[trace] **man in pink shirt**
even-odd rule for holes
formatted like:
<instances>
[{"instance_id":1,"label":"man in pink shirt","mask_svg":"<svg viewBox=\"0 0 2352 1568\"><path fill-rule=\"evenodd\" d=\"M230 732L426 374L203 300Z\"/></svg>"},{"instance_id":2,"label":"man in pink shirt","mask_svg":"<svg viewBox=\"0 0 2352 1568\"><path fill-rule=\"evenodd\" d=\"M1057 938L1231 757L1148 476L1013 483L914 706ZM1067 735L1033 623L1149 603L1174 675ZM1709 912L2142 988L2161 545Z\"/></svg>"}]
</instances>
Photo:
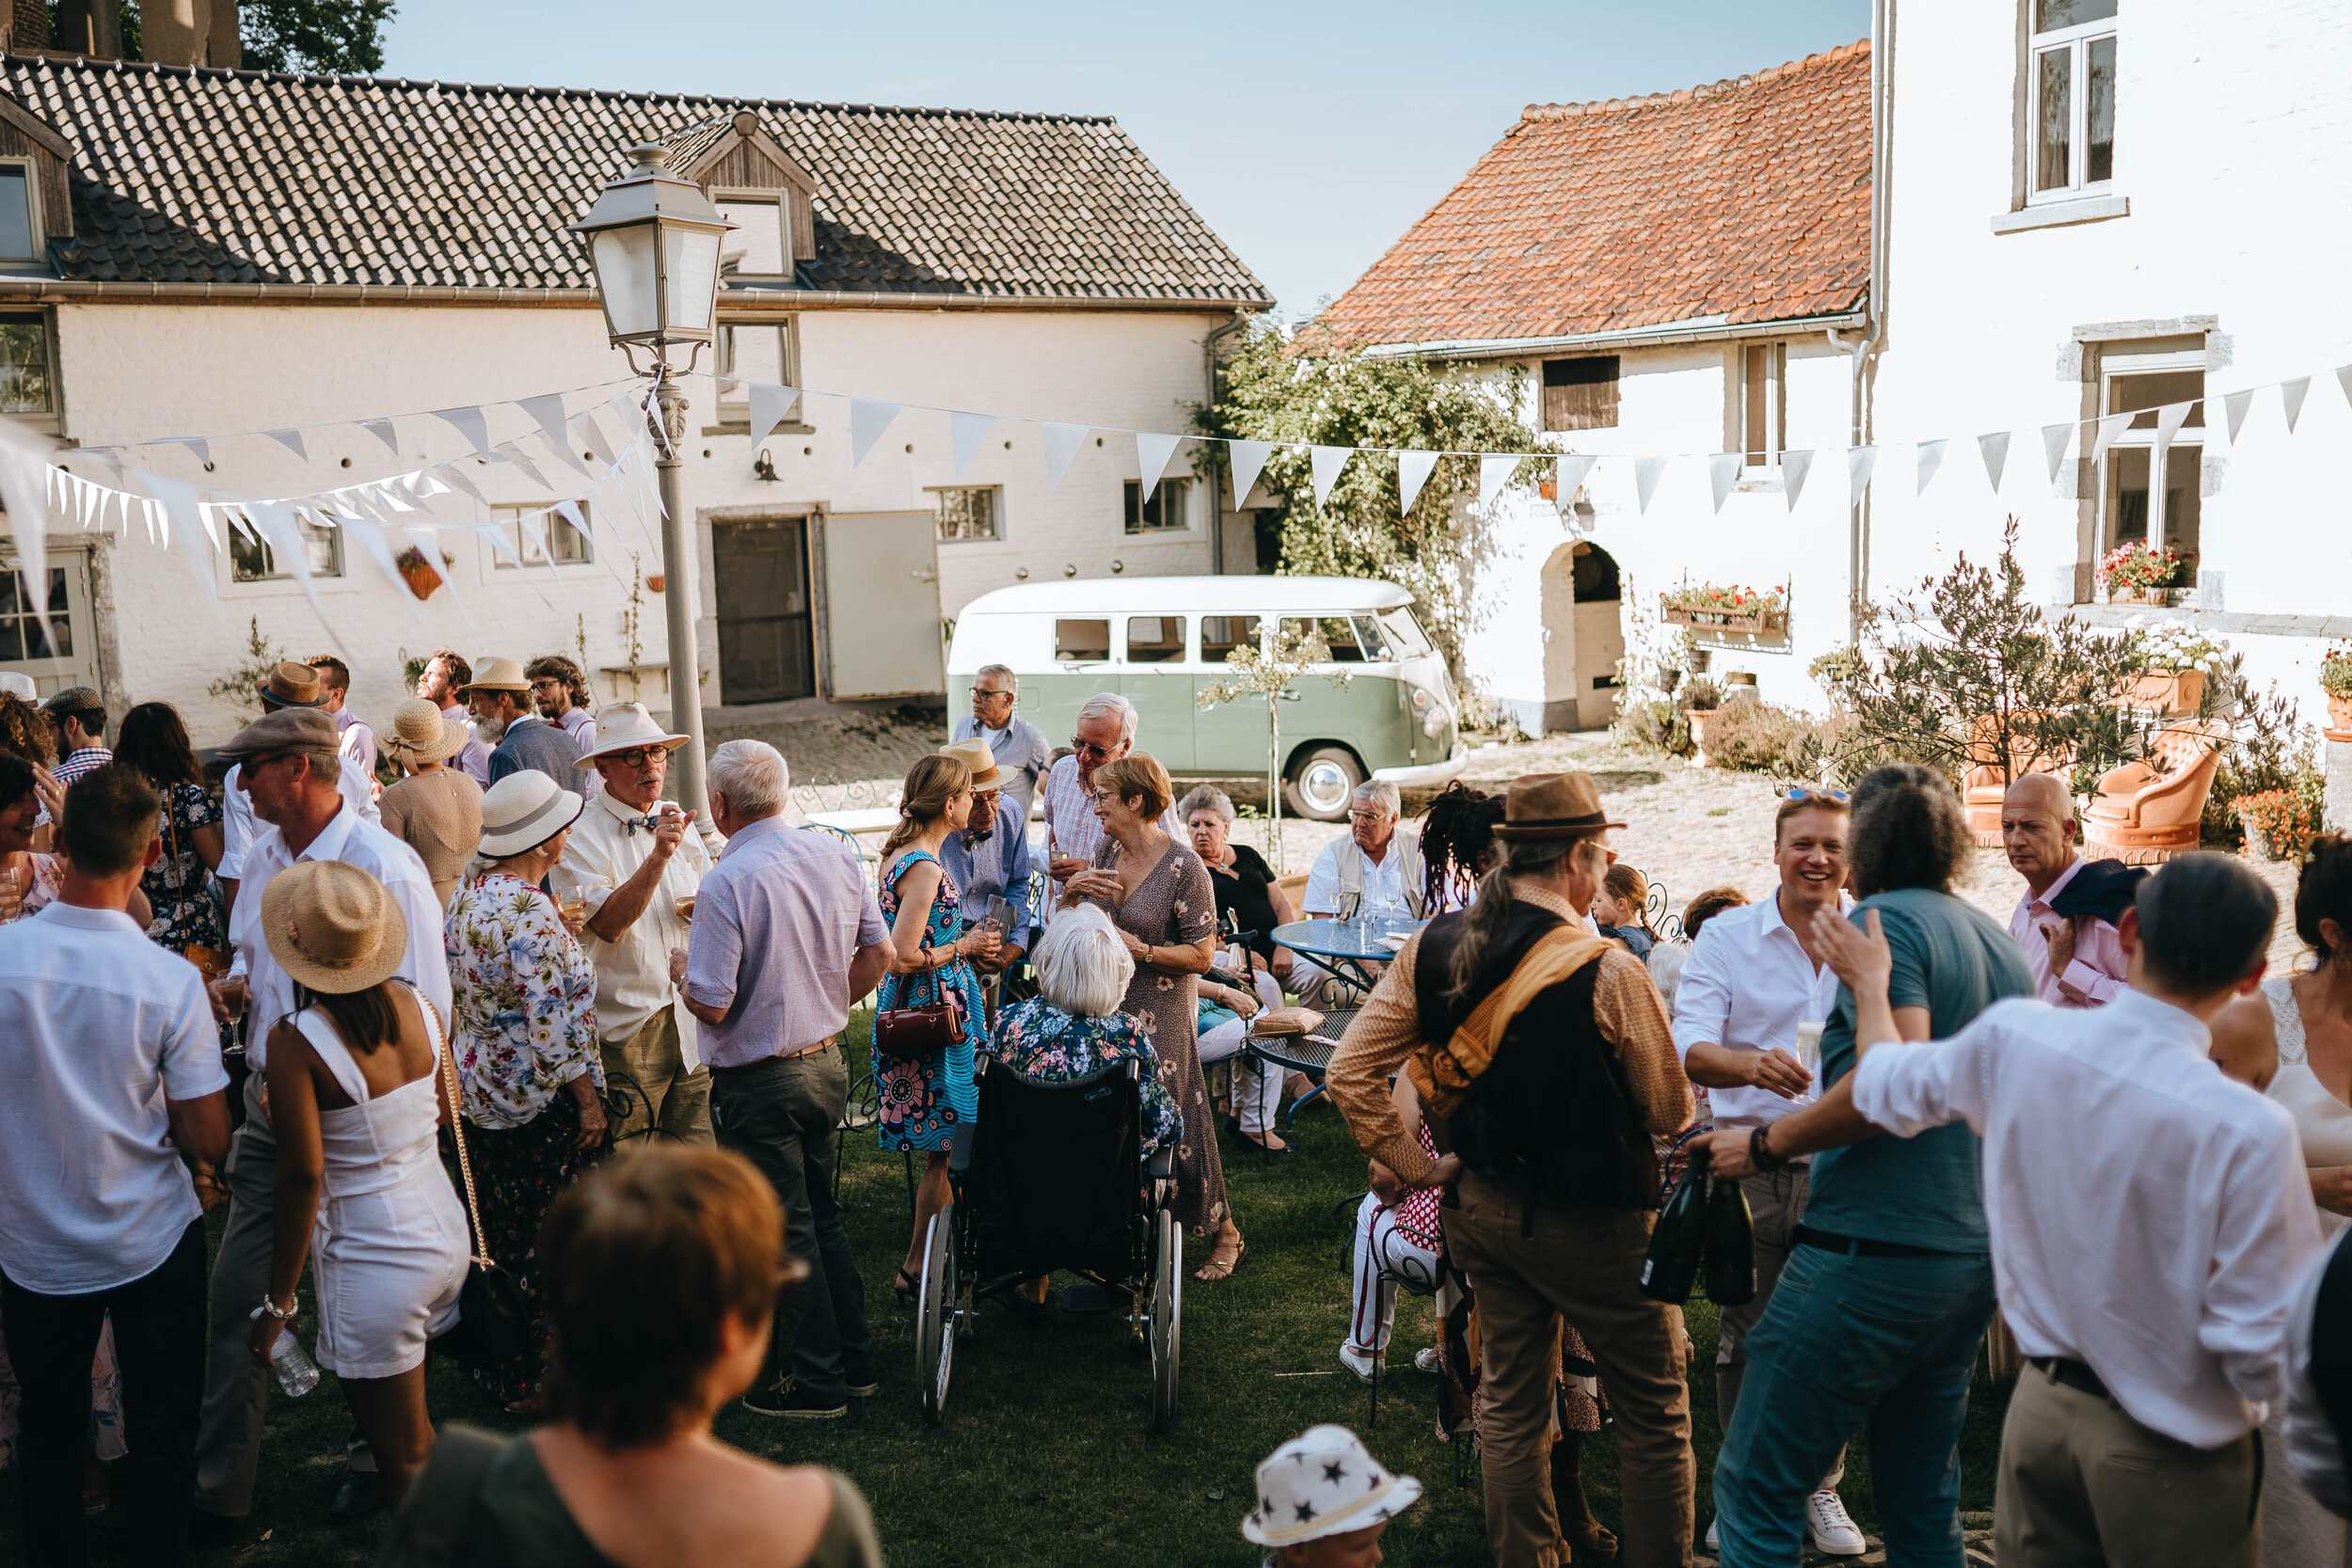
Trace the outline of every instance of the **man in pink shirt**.
<instances>
[{"instance_id":1,"label":"man in pink shirt","mask_svg":"<svg viewBox=\"0 0 2352 1568\"><path fill-rule=\"evenodd\" d=\"M2128 903L2146 869L2083 861L2076 852L2077 829L2073 801L2060 776L2029 773L2010 784L2001 808L2003 845L2010 864L2026 879L2026 889L2011 916L2009 928L2025 952L2040 1000L2059 1007L2091 1007L2105 1005L2127 989L2128 967L2109 906L2118 911Z\"/></svg>"}]
</instances>

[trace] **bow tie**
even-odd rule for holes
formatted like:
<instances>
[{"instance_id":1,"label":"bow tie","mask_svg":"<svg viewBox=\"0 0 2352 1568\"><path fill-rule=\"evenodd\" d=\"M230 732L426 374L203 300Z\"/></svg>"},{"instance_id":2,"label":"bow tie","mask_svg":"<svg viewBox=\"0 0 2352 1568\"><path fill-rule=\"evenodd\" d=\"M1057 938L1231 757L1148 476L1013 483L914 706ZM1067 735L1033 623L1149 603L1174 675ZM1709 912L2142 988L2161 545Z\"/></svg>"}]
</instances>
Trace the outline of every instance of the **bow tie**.
<instances>
[{"instance_id":1,"label":"bow tie","mask_svg":"<svg viewBox=\"0 0 2352 1568\"><path fill-rule=\"evenodd\" d=\"M632 836L639 832L652 832L657 830L660 820L659 816L650 814L641 816L631 816L623 818L621 823L625 837Z\"/></svg>"}]
</instances>

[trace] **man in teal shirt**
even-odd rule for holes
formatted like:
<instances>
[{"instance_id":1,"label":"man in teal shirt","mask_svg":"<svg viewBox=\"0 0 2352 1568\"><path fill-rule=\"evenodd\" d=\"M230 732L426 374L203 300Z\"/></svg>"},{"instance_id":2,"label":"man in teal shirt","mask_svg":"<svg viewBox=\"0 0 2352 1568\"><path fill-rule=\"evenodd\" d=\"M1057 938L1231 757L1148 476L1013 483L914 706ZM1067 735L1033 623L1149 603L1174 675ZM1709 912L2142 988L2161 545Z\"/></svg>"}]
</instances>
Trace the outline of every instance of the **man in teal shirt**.
<instances>
[{"instance_id":1,"label":"man in teal shirt","mask_svg":"<svg viewBox=\"0 0 2352 1568\"><path fill-rule=\"evenodd\" d=\"M1748 1341L1749 1372L1713 1478L1724 1568L1782 1568L1798 1560L1806 1497L1857 1427L1867 1427L1873 1489L1891 1561L1962 1568L1957 1450L1977 1346L1995 1309L1976 1133L1960 1122L1906 1140L1886 1137L1853 1110L1847 1077L1854 1064L1852 994L1843 987L1821 1042L1822 1100L1767 1127L1718 1132L1706 1140L1716 1176L1740 1176L1813 1153L1808 1209L1773 1299ZM1894 958L1890 996L1903 1038L1947 1038L1995 1000L2032 993L2031 971L2006 928L1947 892L1971 845L1961 800L1942 774L1904 763L1870 773L1852 795L1851 863L1860 902L1850 918L1876 909Z\"/></svg>"}]
</instances>

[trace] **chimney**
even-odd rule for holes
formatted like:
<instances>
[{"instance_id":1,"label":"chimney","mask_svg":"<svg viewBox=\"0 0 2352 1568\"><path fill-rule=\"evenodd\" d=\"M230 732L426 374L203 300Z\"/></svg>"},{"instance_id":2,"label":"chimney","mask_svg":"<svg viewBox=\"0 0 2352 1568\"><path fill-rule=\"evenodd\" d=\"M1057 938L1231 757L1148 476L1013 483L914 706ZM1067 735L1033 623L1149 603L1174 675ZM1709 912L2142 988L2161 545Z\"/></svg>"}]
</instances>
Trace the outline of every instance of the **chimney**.
<instances>
[{"instance_id":1,"label":"chimney","mask_svg":"<svg viewBox=\"0 0 2352 1568\"><path fill-rule=\"evenodd\" d=\"M50 48L47 7L43 0L12 0L7 8L5 36L0 38L0 45L18 51Z\"/></svg>"},{"instance_id":2,"label":"chimney","mask_svg":"<svg viewBox=\"0 0 2352 1568\"><path fill-rule=\"evenodd\" d=\"M236 69L241 65L240 16L238 0L211 0L207 54L207 63L218 68Z\"/></svg>"},{"instance_id":3,"label":"chimney","mask_svg":"<svg viewBox=\"0 0 2352 1568\"><path fill-rule=\"evenodd\" d=\"M241 63L241 45L237 0L146 0L140 10L142 45L146 60L169 65L206 65L234 69Z\"/></svg>"},{"instance_id":4,"label":"chimney","mask_svg":"<svg viewBox=\"0 0 2352 1568\"><path fill-rule=\"evenodd\" d=\"M120 0L60 0L57 35L50 47L91 58L119 58L121 53ZM17 0L21 8L25 0Z\"/></svg>"}]
</instances>

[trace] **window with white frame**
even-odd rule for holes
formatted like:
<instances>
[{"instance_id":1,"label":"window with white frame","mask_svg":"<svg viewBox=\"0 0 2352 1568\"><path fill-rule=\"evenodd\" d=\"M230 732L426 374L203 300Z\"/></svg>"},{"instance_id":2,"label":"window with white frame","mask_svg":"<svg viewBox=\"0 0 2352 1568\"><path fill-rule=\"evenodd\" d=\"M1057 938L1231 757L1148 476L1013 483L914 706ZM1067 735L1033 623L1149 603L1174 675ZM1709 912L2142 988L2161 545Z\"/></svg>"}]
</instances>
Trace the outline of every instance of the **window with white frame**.
<instances>
[{"instance_id":1,"label":"window with white frame","mask_svg":"<svg viewBox=\"0 0 2352 1568\"><path fill-rule=\"evenodd\" d=\"M1744 467L1759 467L1776 465L1785 447L1787 431L1785 398L1788 351L1783 343L1746 345L1739 351L1738 411Z\"/></svg>"},{"instance_id":2,"label":"window with white frame","mask_svg":"<svg viewBox=\"0 0 2352 1568\"><path fill-rule=\"evenodd\" d=\"M14 415L54 415L56 411L51 348L52 341L47 315L39 311L0 313L0 413Z\"/></svg>"},{"instance_id":3,"label":"window with white frame","mask_svg":"<svg viewBox=\"0 0 2352 1568\"><path fill-rule=\"evenodd\" d=\"M1190 479L1162 479L1151 496L1144 497L1140 482L1129 481L1124 483L1124 531L1129 534L1181 531L1191 528L1191 511L1194 484Z\"/></svg>"},{"instance_id":4,"label":"window with white frame","mask_svg":"<svg viewBox=\"0 0 2352 1568\"><path fill-rule=\"evenodd\" d=\"M594 560L591 536L556 513L547 511L534 527L525 527L524 516L543 512L541 506L531 504L498 504L490 508L515 554L513 558L501 551L492 550L494 566L499 569L516 569L517 557L523 566L590 564ZM584 522L588 516L589 501L583 499L576 502Z\"/></svg>"},{"instance_id":5,"label":"window with white frame","mask_svg":"<svg viewBox=\"0 0 2352 1568\"><path fill-rule=\"evenodd\" d=\"M942 542L994 541L1001 539L999 489L993 486L945 487L934 491L938 539Z\"/></svg>"},{"instance_id":6,"label":"window with white frame","mask_svg":"<svg viewBox=\"0 0 2352 1568\"><path fill-rule=\"evenodd\" d=\"M789 277L793 272L788 203L772 195L721 196L713 202L723 218L737 226L722 239L721 266L723 283L739 275L747 279Z\"/></svg>"},{"instance_id":7,"label":"window with white frame","mask_svg":"<svg viewBox=\"0 0 2352 1568\"><path fill-rule=\"evenodd\" d=\"M2063 198L2106 189L2113 180L2116 110L2117 16L2119 0L2027 0L2032 16L2026 64L2031 143L2027 150L2027 201Z\"/></svg>"},{"instance_id":8,"label":"window with white frame","mask_svg":"<svg viewBox=\"0 0 2352 1568\"><path fill-rule=\"evenodd\" d=\"M2131 423L2112 441L2099 463L2100 555L2128 543L2178 552L2183 562L2182 585L2194 584L2200 547L2201 470L2205 432L2205 354L2201 348L2167 353L2106 352L2099 359L2101 415L2133 413ZM2188 405L2177 429L2159 450L2166 407Z\"/></svg>"},{"instance_id":9,"label":"window with white frame","mask_svg":"<svg viewBox=\"0 0 2352 1568\"><path fill-rule=\"evenodd\" d=\"M33 166L26 162L0 162L0 263L37 261L41 259L41 245L34 209L35 197Z\"/></svg>"},{"instance_id":10,"label":"window with white frame","mask_svg":"<svg viewBox=\"0 0 2352 1568\"><path fill-rule=\"evenodd\" d=\"M232 581L244 583L291 579L292 572L266 542L231 522L229 532ZM341 578L344 570L342 530L314 523L306 515L298 515L295 526L312 578Z\"/></svg>"},{"instance_id":11,"label":"window with white frame","mask_svg":"<svg viewBox=\"0 0 2352 1568\"><path fill-rule=\"evenodd\" d=\"M716 332L715 372L721 379L734 379L734 387L722 392L718 401L721 422L743 423L749 420L749 384L755 382L798 387L797 316L767 317L755 321L720 321ZM804 410L795 410L795 419L804 418Z\"/></svg>"}]
</instances>

